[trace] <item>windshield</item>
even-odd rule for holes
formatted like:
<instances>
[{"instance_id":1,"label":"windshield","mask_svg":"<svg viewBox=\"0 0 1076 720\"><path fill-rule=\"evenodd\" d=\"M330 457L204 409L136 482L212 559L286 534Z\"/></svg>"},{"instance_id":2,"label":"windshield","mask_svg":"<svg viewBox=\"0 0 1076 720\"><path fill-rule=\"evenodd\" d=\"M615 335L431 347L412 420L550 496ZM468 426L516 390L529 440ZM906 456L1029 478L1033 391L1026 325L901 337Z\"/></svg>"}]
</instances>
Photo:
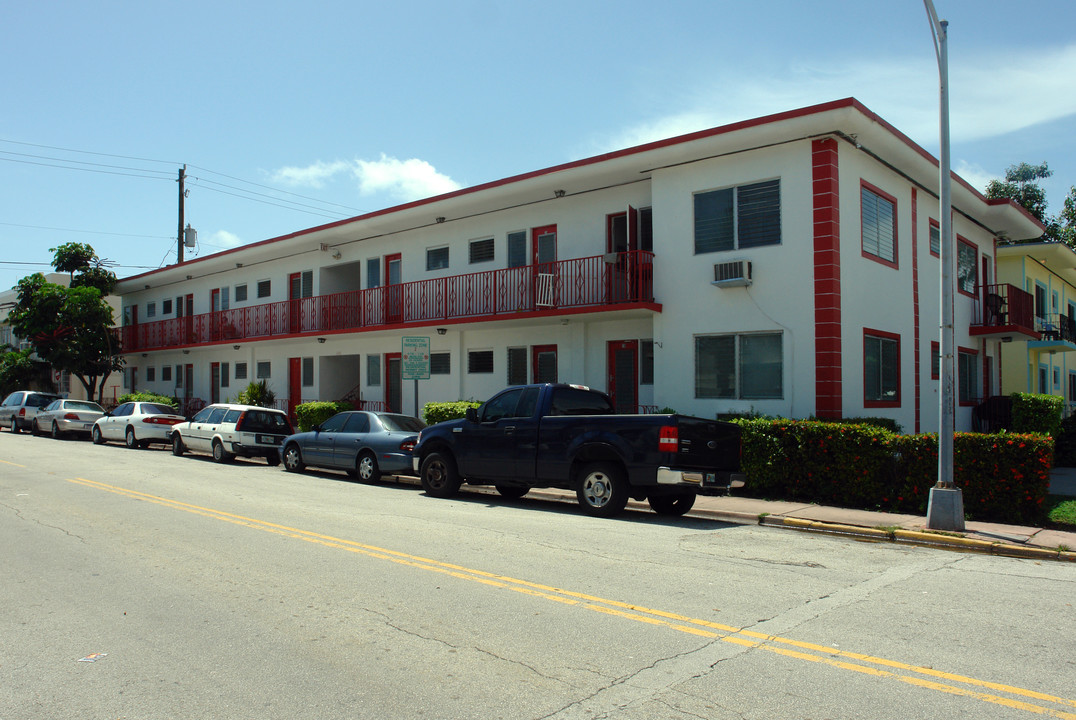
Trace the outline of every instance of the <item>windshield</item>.
<instances>
[{"instance_id":1,"label":"windshield","mask_svg":"<svg viewBox=\"0 0 1076 720\"><path fill-rule=\"evenodd\" d=\"M383 414L378 416L385 429L389 431L402 432L411 432L415 433L419 432L426 427L425 423L418 419L410 416L390 414Z\"/></svg>"},{"instance_id":2,"label":"windshield","mask_svg":"<svg viewBox=\"0 0 1076 720\"><path fill-rule=\"evenodd\" d=\"M103 409L96 403L88 401L70 401L66 403L66 409L80 411L103 412Z\"/></svg>"}]
</instances>

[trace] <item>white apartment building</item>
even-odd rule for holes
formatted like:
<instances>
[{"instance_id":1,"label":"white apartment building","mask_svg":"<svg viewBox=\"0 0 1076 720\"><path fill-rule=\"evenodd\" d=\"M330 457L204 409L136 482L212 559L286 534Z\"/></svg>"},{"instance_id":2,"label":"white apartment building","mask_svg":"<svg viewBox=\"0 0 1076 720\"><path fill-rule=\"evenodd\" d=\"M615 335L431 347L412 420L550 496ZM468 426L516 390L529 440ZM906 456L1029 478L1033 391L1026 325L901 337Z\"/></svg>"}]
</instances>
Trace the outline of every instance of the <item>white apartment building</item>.
<instances>
[{"instance_id":1,"label":"white apartment building","mask_svg":"<svg viewBox=\"0 0 1076 720\"><path fill-rule=\"evenodd\" d=\"M580 383L608 391L623 411L673 410L705 417L738 411L795 417L892 416L907 432L936 430L938 423L937 339L939 322L938 160L854 99L845 99L612 152L277 237L120 280L129 386L206 402L233 397L252 380L266 379L285 408L307 400L349 400L410 413L427 402L485 398L509 384L542 381ZM971 409L999 386L999 346L1014 330L984 313L987 291L997 290L994 275L997 240L1038 237L1042 227L1014 203L989 200L954 176L955 310L960 379L957 429L971 429ZM404 380L403 338L429 338L430 376Z\"/></svg>"}]
</instances>

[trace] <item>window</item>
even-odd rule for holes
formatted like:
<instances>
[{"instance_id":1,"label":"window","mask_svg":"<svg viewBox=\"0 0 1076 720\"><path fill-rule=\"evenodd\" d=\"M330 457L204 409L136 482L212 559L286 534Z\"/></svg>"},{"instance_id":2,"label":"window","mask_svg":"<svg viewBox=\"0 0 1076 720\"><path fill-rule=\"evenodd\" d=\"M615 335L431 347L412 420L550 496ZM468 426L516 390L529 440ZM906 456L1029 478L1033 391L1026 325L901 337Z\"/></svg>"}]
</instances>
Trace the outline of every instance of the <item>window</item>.
<instances>
[{"instance_id":1,"label":"window","mask_svg":"<svg viewBox=\"0 0 1076 720\"><path fill-rule=\"evenodd\" d=\"M304 357L301 362L302 387L312 387L314 384L314 361L312 357Z\"/></svg>"},{"instance_id":2,"label":"window","mask_svg":"<svg viewBox=\"0 0 1076 720\"><path fill-rule=\"evenodd\" d=\"M558 383L558 358L556 345L532 346L532 365L535 383Z\"/></svg>"},{"instance_id":3,"label":"window","mask_svg":"<svg viewBox=\"0 0 1076 720\"><path fill-rule=\"evenodd\" d=\"M271 361L258 361L256 364L256 379L267 379L271 377Z\"/></svg>"},{"instance_id":4,"label":"window","mask_svg":"<svg viewBox=\"0 0 1076 720\"><path fill-rule=\"evenodd\" d=\"M640 357L639 360L639 385L654 385L654 343L652 339L644 339L640 341L639 348Z\"/></svg>"},{"instance_id":5,"label":"window","mask_svg":"<svg viewBox=\"0 0 1076 720\"><path fill-rule=\"evenodd\" d=\"M245 302L248 298L248 288L246 284L236 285L234 292L236 302Z\"/></svg>"},{"instance_id":6,"label":"window","mask_svg":"<svg viewBox=\"0 0 1076 720\"><path fill-rule=\"evenodd\" d=\"M931 379L937 380L940 376L940 344L936 341L931 341Z\"/></svg>"},{"instance_id":7,"label":"window","mask_svg":"<svg viewBox=\"0 0 1076 720\"><path fill-rule=\"evenodd\" d=\"M900 405L900 340L898 335L875 330L864 329L864 407L894 407Z\"/></svg>"},{"instance_id":8,"label":"window","mask_svg":"<svg viewBox=\"0 0 1076 720\"><path fill-rule=\"evenodd\" d=\"M183 388L183 365L175 365L175 384L176 388Z\"/></svg>"},{"instance_id":9,"label":"window","mask_svg":"<svg viewBox=\"0 0 1076 720\"><path fill-rule=\"evenodd\" d=\"M271 280L262 280L257 283L257 299L270 297L271 293Z\"/></svg>"},{"instance_id":10,"label":"window","mask_svg":"<svg viewBox=\"0 0 1076 720\"><path fill-rule=\"evenodd\" d=\"M507 349L507 384L510 386L527 384L527 348L523 347L516 347Z\"/></svg>"},{"instance_id":11,"label":"window","mask_svg":"<svg viewBox=\"0 0 1076 720\"><path fill-rule=\"evenodd\" d=\"M643 208L638 211L639 227L639 250L646 251L653 251L653 239L652 208Z\"/></svg>"},{"instance_id":12,"label":"window","mask_svg":"<svg viewBox=\"0 0 1076 720\"><path fill-rule=\"evenodd\" d=\"M220 368L220 387L229 387L230 383L229 376L229 363L221 363Z\"/></svg>"},{"instance_id":13,"label":"window","mask_svg":"<svg viewBox=\"0 0 1076 720\"><path fill-rule=\"evenodd\" d=\"M431 375L446 375L451 373L451 354L447 352L431 353L430 358L430 371Z\"/></svg>"},{"instance_id":14,"label":"window","mask_svg":"<svg viewBox=\"0 0 1076 720\"><path fill-rule=\"evenodd\" d=\"M427 249L426 267L427 271L445 269L449 267L449 249L446 245L445 247L433 248Z\"/></svg>"},{"instance_id":15,"label":"window","mask_svg":"<svg viewBox=\"0 0 1076 720\"><path fill-rule=\"evenodd\" d=\"M493 350L468 351L468 373L492 373L494 369L493 354Z\"/></svg>"},{"instance_id":16,"label":"window","mask_svg":"<svg viewBox=\"0 0 1076 720\"><path fill-rule=\"evenodd\" d=\"M508 234L507 239L507 265L509 268L525 266L527 264L526 249L527 244L525 231L516 231Z\"/></svg>"},{"instance_id":17,"label":"window","mask_svg":"<svg viewBox=\"0 0 1076 720\"><path fill-rule=\"evenodd\" d=\"M381 282L380 263L380 258L371 258L367 260L367 288L374 288L379 287Z\"/></svg>"},{"instance_id":18,"label":"window","mask_svg":"<svg viewBox=\"0 0 1076 720\"><path fill-rule=\"evenodd\" d=\"M1035 303L1035 316L1041 320L1044 320L1048 314L1047 297L1047 292L1045 286L1036 284L1034 289Z\"/></svg>"},{"instance_id":19,"label":"window","mask_svg":"<svg viewBox=\"0 0 1076 720\"><path fill-rule=\"evenodd\" d=\"M550 414L563 416L610 415L615 414L615 410L606 398L602 395L584 390L568 387L559 387L554 390L550 408Z\"/></svg>"},{"instance_id":20,"label":"window","mask_svg":"<svg viewBox=\"0 0 1076 720\"><path fill-rule=\"evenodd\" d=\"M897 256L896 199L890 196L864 182L861 187L862 249L864 255L880 261L893 267L897 267Z\"/></svg>"},{"instance_id":21,"label":"window","mask_svg":"<svg viewBox=\"0 0 1076 720\"><path fill-rule=\"evenodd\" d=\"M381 382L380 361L380 355L366 355L367 375L367 384L370 386L380 386Z\"/></svg>"},{"instance_id":22,"label":"window","mask_svg":"<svg viewBox=\"0 0 1076 720\"><path fill-rule=\"evenodd\" d=\"M313 282L312 271L304 271L300 273L294 273L289 276L290 294L290 299L313 297Z\"/></svg>"},{"instance_id":23,"label":"window","mask_svg":"<svg viewBox=\"0 0 1076 720\"><path fill-rule=\"evenodd\" d=\"M696 336L695 341L695 397L700 398L745 399L779 399L783 397L783 338L781 333L760 333L756 334L710 336Z\"/></svg>"},{"instance_id":24,"label":"window","mask_svg":"<svg viewBox=\"0 0 1076 720\"><path fill-rule=\"evenodd\" d=\"M146 382L155 382L156 368L154 367L146 367Z\"/></svg>"},{"instance_id":25,"label":"window","mask_svg":"<svg viewBox=\"0 0 1076 720\"><path fill-rule=\"evenodd\" d=\"M978 278L977 271L978 251L976 247L963 238L958 237L957 248L957 289L963 294L974 297Z\"/></svg>"},{"instance_id":26,"label":"window","mask_svg":"<svg viewBox=\"0 0 1076 720\"><path fill-rule=\"evenodd\" d=\"M162 300L162 315L170 315L172 312L172 300Z\"/></svg>"},{"instance_id":27,"label":"window","mask_svg":"<svg viewBox=\"0 0 1076 720\"><path fill-rule=\"evenodd\" d=\"M470 242L469 249L469 260L470 264L493 261L495 258L495 250L493 237L488 239L474 240Z\"/></svg>"},{"instance_id":28,"label":"window","mask_svg":"<svg viewBox=\"0 0 1076 720\"><path fill-rule=\"evenodd\" d=\"M980 390L979 373L977 363L977 351L960 347L957 353L959 385L959 401L961 405L974 405L980 398ZM1049 392L1046 388L1040 387L1039 391L1043 393ZM1045 381L1045 374L1040 374L1040 380Z\"/></svg>"},{"instance_id":29,"label":"window","mask_svg":"<svg viewBox=\"0 0 1076 720\"><path fill-rule=\"evenodd\" d=\"M937 221L930 219L929 236L929 244L931 255L940 256L941 242L941 234L940 227Z\"/></svg>"},{"instance_id":30,"label":"window","mask_svg":"<svg viewBox=\"0 0 1076 720\"><path fill-rule=\"evenodd\" d=\"M163 366L161 369L161 378L162 382L172 382L172 366Z\"/></svg>"},{"instance_id":31,"label":"window","mask_svg":"<svg viewBox=\"0 0 1076 720\"><path fill-rule=\"evenodd\" d=\"M712 191L697 193L694 197L694 229L696 254L778 244L781 240L780 193L780 179Z\"/></svg>"},{"instance_id":32,"label":"window","mask_svg":"<svg viewBox=\"0 0 1076 720\"><path fill-rule=\"evenodd\" d=\"M156 316L156 302L148 302L146 308L146 314L147 318L151 318Z\"/></svg>"},{"instance_id":33,"label":"window","mask_svg":"<svg viewBox=\"0 0 1076 720\"><path fill-rule=\"evenodd\" d=\"M234 370L234 376L236 380L247 380L247 362L236 362Z\"/></svg>"},{"instance_id":34,"label":"window","mask_svg":"<svg viewBox=\"0 0 1076 720\"><path fill-rule=\"evenodd\" d=\"M1068 379L1068 400L1071 402L1076 402L1076 372L1069 372Z\"/></svg>"}]
</instances>

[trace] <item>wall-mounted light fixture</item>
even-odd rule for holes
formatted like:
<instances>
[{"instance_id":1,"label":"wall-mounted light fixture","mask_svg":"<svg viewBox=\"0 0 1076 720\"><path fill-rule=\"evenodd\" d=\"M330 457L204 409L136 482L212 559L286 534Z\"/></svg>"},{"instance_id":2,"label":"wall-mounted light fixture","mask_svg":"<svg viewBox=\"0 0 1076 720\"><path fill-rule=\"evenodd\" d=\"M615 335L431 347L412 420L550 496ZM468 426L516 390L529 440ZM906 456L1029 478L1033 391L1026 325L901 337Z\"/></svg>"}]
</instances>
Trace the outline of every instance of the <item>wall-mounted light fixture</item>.
<instances>
[{"instance_id":1,"label":"wall-mounted light fixture","mask_svg":"<svg viewBox=\"0 0 1076 720\"><path fill-rule=\"evenodd\" d=\"M447 219L443 216L439 216L435 218L435 219L437 223L444 223Z\"/></svg>"},{"instance_id":2,"label":"wall-mounted light fixture","mask_svg":"<svg viewBox=\"0 0 1076 720\"><path fill-rule=\"evenodd\" d=\"M555 197L558 198L563 198L566 194L565 190L561 189L559 189L554 191Z\"/></svg>"},{"instance_id":3,"label":"wall-mounted light fixture","mask_svg":"<svg viewBox=\"0 0 1076 720\"><path fill-rule=\"evenodd\" d=\"M243 263L239 262L237 262L236 264L235 262L235 266L237 269L243 267Z\"/></svg>"},{"instance_id":4,"label":"wall-mounted light fixture","mask_svg":"<svg viewBox=\"0 0 1076 720\"><path fill-rule=\"evenodd\" d=\"M187 275L186 278L186 280L190 280L194 277L191 275Z\"/></svg>"},{"instance_id":5,"label":"wall-mounted light fixture","mask_svg":"<svg viewBox=\"0 0 1076 720\"><path fill-rule=\"evenodd\" d=\"M190 354L190 350L189 349L185 349L181 352L185 355L189 355Z\"/></svg>"},{"instance_id":6,"label":"wall-mounted light fixture","mask_svg":"<svg viewBox=\"0 0 1076 720\"><path fill-rule=\"evenodd\" d=\"M240 345L236 344L232 346L233 348L233 350L238 350L240 347Z\"/></svg>"},{"instance_id":7,"label":"wall-mounted light fixture","mask_svg":"<svg viewBox=\"0 0 1076 720\"><path fill-rule=\"evenodd\" d=\"M142 357L144 358L148 357L148 353L142 353Z\"/></svg>"},{"instance_id":8,"label":"wall-mounted light fixture","mask_svg":"<svg viewBox=\"0 0 1076 720\"><path fill-rule=\"evenodd\" d=\"M332 253L331 257L336 260L340 260L342 256L342 252L338 249Z\"/></svg>"},{"instance_id":9,"label":"wall-mounted light fixture","mask_svg":"<svg viewBox=\"0 0 1076 720\"><path fill-rule=\"evenodd\" d=\"M566 326L569 324L569 320L567 319L563 319L559 322L562 326Z\"/></svg>"},{"instance_id":10,"label":"wall-mounted light fixture","mask_svg":"<svg viewBox=\"0 0 1076 720\"><path fill-rule=\"evenodd\" d=\"M148 284L146 284L145 287L145 289L149 290L151 286Z\"/></svg>"},{"instance_id":11,"label":"wall-mounted light fixture","mask_svg":"<svg viewBox=\"0 0 1076 720\"><path fill-rule=\"evenodd\" d=\"M448 329L444 328L437 328L437 333L442 336L446 334Z\"/></svg>"},{"instance_id":12,"label":"wall-mounted light fixture","mask_svg":"<svg viewBox=\"0 0 1076 720\"><path fill-rule=\"evenodd\" d=\"M326 338L322 337L318 337L316 341L320 344L324 344L326 342Z\"/></svg>"}]
</instances>

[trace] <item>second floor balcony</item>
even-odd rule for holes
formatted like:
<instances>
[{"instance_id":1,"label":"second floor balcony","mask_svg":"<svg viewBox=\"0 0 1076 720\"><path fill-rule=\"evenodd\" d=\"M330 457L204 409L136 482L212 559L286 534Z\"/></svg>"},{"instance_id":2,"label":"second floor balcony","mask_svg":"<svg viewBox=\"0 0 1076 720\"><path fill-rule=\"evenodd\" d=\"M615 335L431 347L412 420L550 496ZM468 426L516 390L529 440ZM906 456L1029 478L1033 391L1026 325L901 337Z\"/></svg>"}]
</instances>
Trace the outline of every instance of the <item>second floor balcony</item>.
<instances>
[{"instance_id":1,"label":"second floor balcony","mask_svg":"<svg viewBox=\"0 0 1076 720\"><path fill-rule=\"evenodd\" d=\"M631 251L469 274L452 276L236 308L125 326L122 331L124 353L337 332L348 332L434 324L449 321L479 321L556 314L579 309L610 310L638 304L659 311L653 296L653 252Z\"/></svg>"},{"instance_id":2,"label":"second floor balcony","mask_svg":"<svg viewBox=\"0 0 1076 720\"><path fill-rule=\"evenodd\" d=\"M1036 323L1034 298L1030 293L1010 284L1004 283L978 286L976 290L976 298L970 330L971 336L1015 336L1024 340L1036 340L1040 337Z\"/></svg>"}]
</instances>

